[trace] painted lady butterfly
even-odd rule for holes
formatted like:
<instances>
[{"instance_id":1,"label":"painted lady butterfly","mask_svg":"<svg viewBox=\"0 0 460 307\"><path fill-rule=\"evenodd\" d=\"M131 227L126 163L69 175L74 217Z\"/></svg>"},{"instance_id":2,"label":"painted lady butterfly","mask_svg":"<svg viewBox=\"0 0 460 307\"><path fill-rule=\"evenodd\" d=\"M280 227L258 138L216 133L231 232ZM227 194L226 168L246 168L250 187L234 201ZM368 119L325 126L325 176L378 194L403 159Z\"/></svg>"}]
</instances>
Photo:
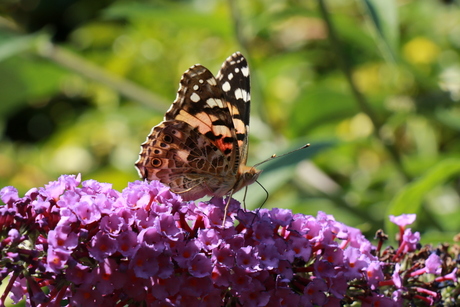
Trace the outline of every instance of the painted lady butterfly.
<instances>
[{"instance_id":1,"label":"painted lady butterfly","mask_svg":"<svg viewBox=\"0 0 460 307\"><path fill-rule=\"evenodd\" d=\"M256 181L261 171L246 165L247 160L250 99L250 81L247 61L241 53L236 52L225 60L216 78L207 68L198 64L191 67L182 77L176 99L165 115L163 122L153 128L141 148L140 157L135 164L141 177L150 180L159 180L170 187L171 191L181 195L184 200L195 200L207 195L222 197L233 193Z\"/></svg>"}]
</instances>

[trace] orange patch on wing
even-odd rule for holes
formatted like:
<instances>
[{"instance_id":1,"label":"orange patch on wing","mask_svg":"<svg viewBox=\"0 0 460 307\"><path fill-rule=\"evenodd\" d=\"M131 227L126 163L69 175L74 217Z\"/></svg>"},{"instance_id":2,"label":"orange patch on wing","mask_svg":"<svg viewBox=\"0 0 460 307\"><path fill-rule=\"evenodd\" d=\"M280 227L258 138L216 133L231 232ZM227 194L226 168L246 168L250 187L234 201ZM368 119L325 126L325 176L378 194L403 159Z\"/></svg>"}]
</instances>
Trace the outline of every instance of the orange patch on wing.
<instances>
[{"instance_id":1,"label":"orange patch on wing","mask_svg":"<svg viewBox=\"0 0 460 307\"><path fill-rule=\"evenodd\" d=\"M232 131L227 127L222 125L216 125L218 126L213 126L212 129L213 133L217 136L222 135L223 138L228 137L233 137Z\"/></svg>"},{"instance_id":2,"label":"orange patch on wing","mask_svg":"<svg viewBox=\"0 0 460 307\"><path fill-rule=\"evenodd\" d=\"M215 143L217 147L218 147L220 151L226 155L228 155L232 153L233 149L233 143L227 143L223 141L223 138L221 138L217 140L216 139ZM230 151L226 153L229 149Z\"/></svg>"},{"instance_id":3,"label":"orange patch on wing","mask_svg":"<svg viewBox=\"0 0 460 307\"><path fill-rule=\"evenodd\" d=\"M236 106L232 105L229 103L227 103L227 105L229 109L232 116L234 127L237 133L245 134L246 132L246 126L242 120L233 118L236 115L240 115L238 110Z\"/></svg>"},{"instance_id":4,"label":"orange patch on wing","mask_svg":"<svg viewBox=\"0 0 460 307\"><path fill-rule=\"evenodd\" d=\"M183 121L187 123L194 128L198 127L198 129L201 134L205 134L211 130L212 125L212 121L210 117L206 114L204 113L200 113L196 115L198 116L193 116L187 112L183 110L181 110L179 114L175 117L175 120Z\"/></svg>"}]
</instances>

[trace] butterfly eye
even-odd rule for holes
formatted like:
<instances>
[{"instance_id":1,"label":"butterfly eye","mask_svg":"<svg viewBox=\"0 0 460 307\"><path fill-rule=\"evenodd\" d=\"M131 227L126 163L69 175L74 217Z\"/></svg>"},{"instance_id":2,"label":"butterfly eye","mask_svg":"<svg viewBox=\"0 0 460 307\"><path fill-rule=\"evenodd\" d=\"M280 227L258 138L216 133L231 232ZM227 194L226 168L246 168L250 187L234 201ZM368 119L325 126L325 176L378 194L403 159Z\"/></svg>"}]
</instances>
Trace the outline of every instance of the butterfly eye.
<instances>
[{"instance_id":1,"label":"butterfly eye","mask_svg":"<svg viewBox=\"0 0 460 307\"><path fill-rule=\"evenodd\" d=\"M151 162L152 166L157 167L161 166L162 162L161 159L155 158L154 160L153 158Z\"/></svg>"}]
</instances>

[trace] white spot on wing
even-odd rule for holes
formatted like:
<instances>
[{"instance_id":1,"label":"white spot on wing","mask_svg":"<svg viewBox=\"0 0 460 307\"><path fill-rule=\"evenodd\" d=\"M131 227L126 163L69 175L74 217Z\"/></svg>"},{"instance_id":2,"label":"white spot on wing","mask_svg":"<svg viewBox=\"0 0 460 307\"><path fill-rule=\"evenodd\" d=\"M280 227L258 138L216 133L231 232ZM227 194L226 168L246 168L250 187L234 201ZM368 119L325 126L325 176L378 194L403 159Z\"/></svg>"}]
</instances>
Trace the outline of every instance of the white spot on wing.
<instances>
[{"instance_id":1,"label":"white spot on wing","mask_svg":"<svg viewBox=\"0 0 460 307\"><path fill-rule=\"evenodd\" d=\"M240 71L238 67L235 68L235 73L239 73L239 71Z\"/></svg>"},{"instance_id":2,"label":"white spot on wing","mask_svg":"<svg viewBox=\"0 0 460 307\"><path fill-rule=\"evenodd\" d=\"M199 86L195 84L193 87L193 91L194 89L195 91L199 89Z\"/></svg>"},{"instance_id":3,"label":"white spot on wing","mask_svg":"<svg viewBox=\"0 0 460 307\"><path fill-rule=\"evenodd\" d=\"M222 108L224 108L224 105L221 99L209 98L206 102L211 108L216 106Z\"/></svg>"},{"instance_id":4,"label":"white spot on wing","mask_svg":"<svg viewBox=\"0 0 460 307\"><path fill-rule=\"evenodd\" d=\"M213 86L217 85L216 80L213 78L211 78L207 80L208 83Z\"/></svg>"},{"instance_id":5,"label":"white spot on wing","mask_svg":"<svg viewBox=\"0 0 460 307\"><path fill-rule=\"evenodd\" d=\"M246 91L242 89L238 88L240 89L235 90L235 95L236 99L244 99L242 100L246 102L250 101L250 94Z\"/></svg>"},{"instance_id":6,"label":"white spot on wing","mask_svg":"<svg viewBox=\"0 0 460 307\"><path fill-rule=\"evenodd\" d=\"M193 102L197 102L200 101L200 96L198 94L194 93L190 96L190 98Z\"/></svg>"},{"instance_id":7,"label":"white spot on wing","mask_svg":"<svg viewBox=\"0 0 460 307\"><path fill-rule=\"evenodd\" d=\"M248 75L249 77L249 70L247 66L246 67L242 67L241 70L242 74L247 77Z\"/></svg>"},{"instance_id":8,"label":"white spot on wing","mask_svg":"<svg viewBox=\"0 0 460 307\"><path fill-rule=\"evenodd\" d=\"M229 83L230 82L225 82L222 86L222 90L226 92L230 91L231 87Z\"/></svg>"},{"instance_id":9,"label":"white spot on wing","mask_svg":"<svg viewBox=\"0 0 460 307\"><path fill-rule=\"evenodd\" d=\"M204 83L204 80L203 79L199 79L199 83L202 84Z\"/></svg>"},{"instance_id":10,"label":"white spot on wing","mask_svg":"<svg viewBox=\"0 0 460 307\"><path fill-rule=\"evenodd\" d=\"M233 78L233 73L229 73L227 77L228 77L229 80L232 80Z\"/></svg>"}]
</instances>

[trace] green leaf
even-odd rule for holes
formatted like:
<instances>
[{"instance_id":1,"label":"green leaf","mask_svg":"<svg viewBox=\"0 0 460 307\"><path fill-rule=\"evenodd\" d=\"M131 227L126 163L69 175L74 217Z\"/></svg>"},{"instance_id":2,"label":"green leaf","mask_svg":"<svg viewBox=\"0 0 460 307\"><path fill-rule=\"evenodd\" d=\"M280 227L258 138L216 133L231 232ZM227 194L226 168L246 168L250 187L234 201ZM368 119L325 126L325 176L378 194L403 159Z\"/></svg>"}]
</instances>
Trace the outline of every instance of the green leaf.
<instances>
[{"instance_id":1,"label":"green leaf","mask_svg":"<svg viewBox=\"0 0 460 307\"><path fill-rule=\"evenodd\" d=\"M288 128L295 133L300 135L306 131L310 131L320 126L331 123L335 124L356 114L355 102L348 92L346 93L340 91L322 84L315 84L317 85L307 88L299 97L298 101L293 107L291 117L292 127Z\"/></svg>"},{"instance_id":2,"label":"green leaf","mask_svg":"<svg viewBox=\"0 0 460 307\"><path fill-rule=\"evenodd\" d=\"M324 142L320 143L314 143L309 148L298 150L288 154L287 156L281 157L268 161L268 162L256 167L263 171L258 181L270 194L277 190L288 182L293 180L295 172L294 170L296 165L300 162L306 159L311 159L316 155L334 145L334 142ZM257 188L255 184L249 187L248 204L254 204L258 205L262 204L267 196L266 192L261 188ZM301 147L303 144L298 144L290 148L291 151ZM244 191L238 193L237 199L242 199Z\"/></svg>"},{"instance_id":3,"label":"green leaf","mask_svg":"<svg viewBox=\"0 0 460 307\"><path fill-rule=\"evenodd\" d=\"M387 216L392 215L399 216L397 215L412 213L419 213L421 208L423 197L432 189L446 181L452 176L460 173L460 159L455 159L451 158L440 162L429 170L421 177L415 181L405 186L393 200L388 208ZM385 224L387 231L393 233L395 226L386 218Z\"/></svg>"},{"instance_id":4,"label":"green leaf","mask_svg":"<svg viewBox=\"0 0 460 307\"><path fill-rule=\"evenodd\" d=\"M379 0L361 0L368 13L368 16L374 28L375 28L377 44L381 50L385 58L389 61L394 61L396 57L396 51L398 50L399 36L399 26L396 2L395 0L387 0L383 1Z\"/></svg>"},{"instance_id":5,"label":"green leaf","mask_svg":"<svg viewBox=\"0 0 460 307\"><path fill-rule=\"evenodd\" d=\"M4 60L17 55L22 52L31 50L35 45L37 39L35 35L29 35L31 36L26 36L10 37L6 38L4 37L0 37L0 62Z\"/></svg>"},{"instance_id":6,"label":"green leaf","mask_svg":"<svg viewBox=\"0 0 460 307\"><path fill-rule=\"evenodd\" d=\"M290 153L284 157L280 157L270 161L265 165L261 166L260 169L263 169L263 173L266 174L270 172L278 170L279 169L297 165L301 161L305 159L311 159L320 152L328 149L334 144L331 142L322 142L320 143L316 143L305 149L294 151ZM301 147L300 143L299 145L290 149L291 151Z\"/></svg>"},{"instance_id":7,"label":"green leaf","mask_svg":"<svg viewBox=\"0 0 460 307\"><path fill-rule=\"evenodd\" d=\"M450 244L456 244L455 239L454 241L455 236L459 233L455 232L427 232L426 234L425 232L421 238L421 242L423 245L428 244L432 244L430 245L436 246L439 244L447 243Z\"/></svg>"}]
</instances>

